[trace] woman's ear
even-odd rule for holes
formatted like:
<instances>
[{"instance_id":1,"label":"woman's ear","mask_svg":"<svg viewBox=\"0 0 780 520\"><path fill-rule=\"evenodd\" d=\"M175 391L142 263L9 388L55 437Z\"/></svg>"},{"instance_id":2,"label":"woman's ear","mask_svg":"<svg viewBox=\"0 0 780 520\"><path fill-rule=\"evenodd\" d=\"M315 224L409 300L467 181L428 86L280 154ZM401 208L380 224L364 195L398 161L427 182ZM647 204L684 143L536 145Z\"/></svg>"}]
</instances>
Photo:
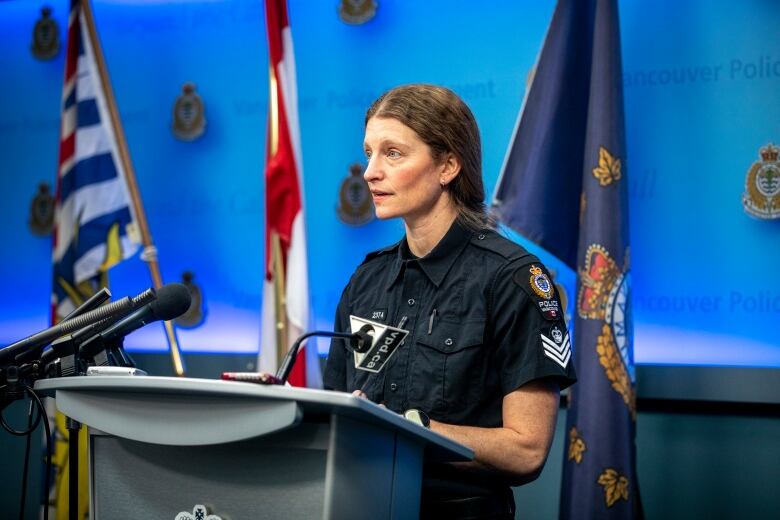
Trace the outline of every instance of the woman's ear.
<instances>
[{"instance_id":1,"label":"woman's ear","mask_svg":"<svg viewBox=\"0 0 780 520\"><path fill-rule=\"evenodd\" d=\"M443 187L451 183L457 176L460 172L461 168L461 164L458 158L452 153L448 153L443 161L439 176L440 185Z\"/></svg>"}]
</instances>

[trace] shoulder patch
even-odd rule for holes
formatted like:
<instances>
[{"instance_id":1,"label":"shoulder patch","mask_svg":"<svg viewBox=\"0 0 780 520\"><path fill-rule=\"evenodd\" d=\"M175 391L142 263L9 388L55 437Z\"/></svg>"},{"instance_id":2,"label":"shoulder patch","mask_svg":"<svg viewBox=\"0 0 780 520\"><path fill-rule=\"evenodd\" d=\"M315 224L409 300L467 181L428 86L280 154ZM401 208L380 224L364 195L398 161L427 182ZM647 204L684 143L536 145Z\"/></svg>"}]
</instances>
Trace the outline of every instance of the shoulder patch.
<instances>
[{"instance_id":1,"label":"shoulder patch","mask_svg":"<svg viewBox=\"0 0 780 520\"><path fill-rule=\"evenodd\" d=\"M387 254L395 252L400 245L400 241L388 247L368 253L363 260L360 265L362 265L374 259Z\"/></svg>"},{"instance_id":2,"label":"shoulder patch","mask_svg":"<svg viewBox=\"0 0 780 520\"><path fill-rule=\"evenodd\" d=\"M535 259L525 248L491 230L483 230L474 234L470 242L478 247L491 251L498 254L504 258L510 260L517 260L526 257L531 257Z\"/></svg>"},{"instance_id":3,"label":"shoulder patch","mask_svg":"<svg viewBox=\"0 0 780 520\"><path fill-rule=\"evenodd\" d=\"M549 274L542 264L538 262L531 262L516 269L513 275L513 281L523 289L530 297L546 320L555 321L563 319L563 311L555 287Z\"/></svg>"}]
</instances>

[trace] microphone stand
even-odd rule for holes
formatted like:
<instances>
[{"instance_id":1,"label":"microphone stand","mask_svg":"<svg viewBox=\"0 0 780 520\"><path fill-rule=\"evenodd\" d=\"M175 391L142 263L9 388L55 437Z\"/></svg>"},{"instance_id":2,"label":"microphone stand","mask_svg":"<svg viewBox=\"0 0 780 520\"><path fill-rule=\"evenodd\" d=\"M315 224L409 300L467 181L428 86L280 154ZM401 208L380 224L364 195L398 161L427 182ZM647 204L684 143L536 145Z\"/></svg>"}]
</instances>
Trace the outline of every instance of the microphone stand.
<instances>
[{"instance_id":1,"label":"microphone stand","mask_svg":"<svg viewBox=\"0 0 780 520\"><path fill-rule=\"evenodd\" d=\"M69 476L68 485L69 507L69 520L79 520L79 512L78 508L79 494L79 439L81 423L67 416L66 417L66 425L68 432L68 454Z\"/></svg>"},{"instance_id":2,"label":"microphone stand","mask_svg":"<svg viewBox=\"0 0 780 520\"><path fill-rule=\"evenodd\" d=\"M345 339L350 340L356 344L353 347L355 351L360 352L367 350L371 343L368 332L361 329L361 333L357 334L336 332L314 331L301 335L290 348L287 353L275 376L277 384L286 384L293 367L302 343L307 339L314 336Z\"/></svg>"}]
</instances>

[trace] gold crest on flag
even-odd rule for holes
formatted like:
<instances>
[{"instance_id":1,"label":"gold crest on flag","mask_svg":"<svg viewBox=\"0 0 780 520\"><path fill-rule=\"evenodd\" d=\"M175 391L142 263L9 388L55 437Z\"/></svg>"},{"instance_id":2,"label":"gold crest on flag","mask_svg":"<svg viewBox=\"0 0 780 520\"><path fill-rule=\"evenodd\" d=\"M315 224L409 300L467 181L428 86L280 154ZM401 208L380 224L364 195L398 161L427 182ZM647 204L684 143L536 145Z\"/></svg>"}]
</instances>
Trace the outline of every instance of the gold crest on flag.
<instances>
[{"instance_id":1,"label":"gold crest on flag","mask_svg":"<svg viewBox=\"0 0 780 520\"><path fill-rule=\"evenodd\" d=\"M748 171L745 183L745 191L742 197L743 209L750 215L762 219L770 220L780 218L780 162L778 158L780 149L770 143L760 149L760 161L755 161Z\"/></svg>"},{"instance_id":2,"label":"gold crest on flag","mask_svg":"<svg viewBox=\"0 0 780 520\"><path fill-rule=\"evenodd\" d=\"M176 100L173 110L173 119L172 130L175 136L181 140L190 141L194 140L201 136L204 132L206 124L204 104L201 98L195 91L195 83L187 82L182 87L182 93Z\"/></svg>"},{"instance_id":3,"label":"gold crest on flag","mask_svg":"<svg viewBox=\"0 0 780 520\"><path fill-rule=\"evenodd\" d=\"M348 24L357 25L362 24L370 20L375 16L378 5L376 1L372 0L341 0L338 10L340 19Z\"/></svg>"},{"instance_id":4,"label":"gold crest on flag","mask_svg":"<svg viewBox=\"0 0 780 520\"><path fill-rule=\"evenodd\" d=\"M59 29L56 21L51 18L52 7L45 6L41 8L41 18L36 21L33 30L31 49L33 56L40 60L48 60L53 58L58 54L60 45L59 40Z\"/></svg>"},{"instance_id":5,"label":"gold crest on flag","mask_svg":"<svg viewBox=\"0 0 780 520\"><path fill-rule=\"evenodd\" d=\"M354 226L364 225L374 219L374 208L369 188L362 175L363 168L361 164L355 163L350 166L350 174L342 181L339 192L339 205L337 208L337 214L339 218L343 223Z\"/></svg>"}]
</instances>

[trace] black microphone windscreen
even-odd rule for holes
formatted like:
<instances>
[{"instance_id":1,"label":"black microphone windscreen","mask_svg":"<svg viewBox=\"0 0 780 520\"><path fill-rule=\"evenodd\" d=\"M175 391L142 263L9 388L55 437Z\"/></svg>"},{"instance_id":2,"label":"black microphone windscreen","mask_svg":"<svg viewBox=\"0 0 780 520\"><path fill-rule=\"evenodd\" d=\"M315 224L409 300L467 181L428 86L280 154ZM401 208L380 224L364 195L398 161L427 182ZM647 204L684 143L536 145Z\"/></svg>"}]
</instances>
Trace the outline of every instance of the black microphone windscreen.
<instances>
[{"instance_id":1,"label":"black microphone windscreen","mask_svg":"<svg viewBox=\"0 0 780 520\"><path fill-rule=\"evenodd\" d=\"M175 283L170 283L157 290L157 299L148 305L152 313L152 317L156 320L162 320L166 321L171 320L183 314L188 310L191 303L191 296L189 290L183 284Z\"/></svg>"}]
</instances>

